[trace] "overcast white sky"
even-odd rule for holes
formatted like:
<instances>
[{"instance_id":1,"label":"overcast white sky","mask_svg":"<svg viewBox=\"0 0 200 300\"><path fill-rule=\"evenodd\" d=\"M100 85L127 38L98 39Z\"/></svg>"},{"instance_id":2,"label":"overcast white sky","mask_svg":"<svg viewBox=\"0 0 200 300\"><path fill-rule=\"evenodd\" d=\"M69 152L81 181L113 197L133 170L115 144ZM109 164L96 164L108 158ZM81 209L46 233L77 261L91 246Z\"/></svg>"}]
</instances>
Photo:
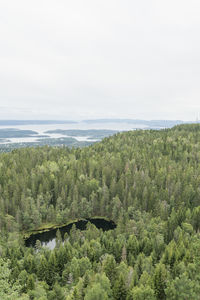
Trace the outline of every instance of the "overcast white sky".
<instances>
[{"instance_id":1,"label":"overcast white sky","mask_svg":"<svg viewBox=\"0 0 200 300\"><path fill-rule=\"evenodd\" d=\"M200 111L200 0L194 0L83 0L36 0L32 1L22 0L0 0L0 119L58 119L115 118L170 119L194 120Z\"/></svg>"}]
</instances>

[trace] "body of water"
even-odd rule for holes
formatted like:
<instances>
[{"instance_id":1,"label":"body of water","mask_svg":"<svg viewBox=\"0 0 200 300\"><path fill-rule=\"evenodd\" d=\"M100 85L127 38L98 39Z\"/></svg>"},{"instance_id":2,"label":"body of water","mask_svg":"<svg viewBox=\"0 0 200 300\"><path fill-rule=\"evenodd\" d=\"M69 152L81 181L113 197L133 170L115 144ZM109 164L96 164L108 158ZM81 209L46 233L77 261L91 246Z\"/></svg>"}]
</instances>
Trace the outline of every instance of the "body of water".
<instances>
[{"instance_id":1,"label":"body of water","mask_svg":"<svg viewBox=\"0 0 200 300\"><path fill-rule=\"evenodd\" d=\"M42 246L46 246L50 249L54 249L56 245L56 233L58 229L59 229L60 232L63 239L66 232L69 233L74 223L76 227L76 228L81 230L85 230L86 228L87 223L89 222L95 225L98 229L102 229L104 231L111 230L115 228L116 228L116 224L112 221L110 221L100 218L96 218L94 219L88 219L82 220L72 223L68 224L70 225L60 227L60 228L54 229L44 232L33 234L27 239L25 241L25 245L28 247L35 247L37 239L38 240L40 241Z\"/></svg>"},{"instance_id":2,"label":"body of water","mask_svg":"<svg viewBox=\"0 0 200 300\"><path fill-rule=\"evenodd\" d=\"M100 122L100 123L96 122L92 123L82 122L78 122L76 123L54 124L34 124L26 125L0 125L0 129L8 129L27 130L31 130L37 133L37 135L26 137L18 137L6 138L6 136L4 141L0 141L0 144L21 143L29 143L38 142L38 140L41 140L47 136L47 138L61 138L72 137L78 141L91 141L89 136L69 136L57 133L46 133L47 131L54 130L77 130L75 129L82 130L107 130L126 131L136 129L143 129L148 128L148 126L139 124L132 124L124 122L116 123L118 122L104 123ZM93 142L101 140L99 139L92 139Z\"/></svg>"}]
</instances>

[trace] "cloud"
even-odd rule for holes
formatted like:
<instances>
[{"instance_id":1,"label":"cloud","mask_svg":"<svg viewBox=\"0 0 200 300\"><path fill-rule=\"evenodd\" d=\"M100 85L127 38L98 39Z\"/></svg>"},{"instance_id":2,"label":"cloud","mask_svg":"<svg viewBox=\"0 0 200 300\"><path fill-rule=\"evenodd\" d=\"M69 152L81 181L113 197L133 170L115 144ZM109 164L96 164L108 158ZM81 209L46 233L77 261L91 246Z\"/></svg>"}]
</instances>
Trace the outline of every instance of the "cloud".
<instances>
[{"instance_id":1,"label":"cloud","mask_svg":"<svg viewBox=\"0 0 200 300\"><path fill-rule=\"evenodd\" d=\"M163 1L153 0L133 1L127 0L123 1L115 0L106 1L78 0L73 1L37 0L31 3L24 0L2 0L0 6L0 105L8 108L0 111L0 118L61 118L114 117L127 117L151 119L158 118L195 119L196 114L200 109L199 101L200 97L200 41L198 37L200 30L200 2L196 0L175 0Z\"/></svg>"}]
</instances>

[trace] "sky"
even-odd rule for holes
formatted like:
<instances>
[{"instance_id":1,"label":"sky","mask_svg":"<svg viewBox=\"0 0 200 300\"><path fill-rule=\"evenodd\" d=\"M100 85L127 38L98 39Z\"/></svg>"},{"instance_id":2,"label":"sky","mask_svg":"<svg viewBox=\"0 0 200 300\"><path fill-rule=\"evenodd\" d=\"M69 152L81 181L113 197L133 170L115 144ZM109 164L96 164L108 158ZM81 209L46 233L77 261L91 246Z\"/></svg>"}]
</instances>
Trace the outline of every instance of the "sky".
<instances>
[{"instance_id":1,"label":"sky","mask_svg":"<svg viewBox=\"0 0 200 300\"><path fill-rule=\"evenodd\" d=\"M194 0L100 0L75 0L71 1L63 0L0 0L0 119L83 119L106 118L153 119L170 119L195 120L200 112L200 0Z\"/></svg>"}]
</instances>

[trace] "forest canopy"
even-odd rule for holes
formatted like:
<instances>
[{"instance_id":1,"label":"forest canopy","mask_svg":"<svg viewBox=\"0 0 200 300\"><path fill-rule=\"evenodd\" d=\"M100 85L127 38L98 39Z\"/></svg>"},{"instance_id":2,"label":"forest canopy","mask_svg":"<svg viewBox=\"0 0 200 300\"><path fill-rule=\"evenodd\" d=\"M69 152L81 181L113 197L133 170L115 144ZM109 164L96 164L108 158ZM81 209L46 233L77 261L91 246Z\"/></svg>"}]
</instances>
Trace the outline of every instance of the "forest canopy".
<instances>
[{"instance_id":1,"label":"forest canopy","mask_svg":"<svg viewBox=\"0 0 200 300\"><path fill-rule=\"evenodd\" d=\"M115 300L198 299L200 294L200 179L200 124L178 125L171 129L159 130L139 130L120 133L85 148L66 148L42 147L17 149L9 153L0 153L0 299L60 299L75 300L111 299ZM58 235L56 248L51 250L38 246L37 250L24 247L23 233L52 224L62 224L78 218L91 218L96 216L109 218L118 225L113 231L103 232L90 223L86 231L82 232L73 227L70 234L65 239L63 244Z\"/></svg>"}]
</instances>

